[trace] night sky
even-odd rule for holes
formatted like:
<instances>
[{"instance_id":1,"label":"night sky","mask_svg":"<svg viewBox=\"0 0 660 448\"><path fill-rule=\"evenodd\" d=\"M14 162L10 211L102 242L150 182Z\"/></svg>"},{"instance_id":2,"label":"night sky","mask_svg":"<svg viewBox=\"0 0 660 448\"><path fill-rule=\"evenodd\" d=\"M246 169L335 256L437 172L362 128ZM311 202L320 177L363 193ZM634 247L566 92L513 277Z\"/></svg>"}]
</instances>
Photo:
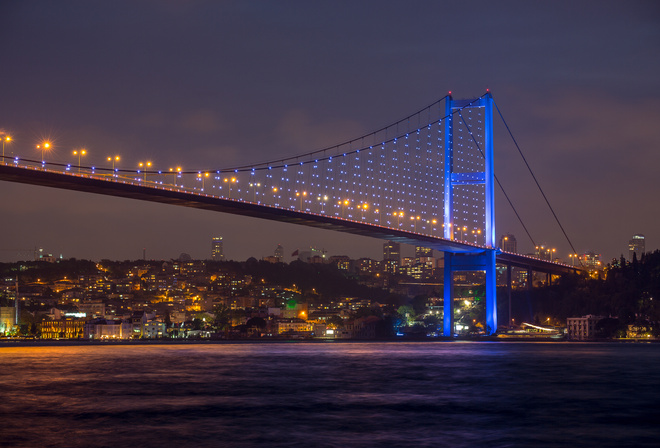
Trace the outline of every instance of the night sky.
<instances>
[{"instance_id":1,"label":"night sky","mask_svg":"<svg viewBox=\"0 0 660 448\"><path fill-rule=\"evenodd\" d=\"M489 88L577 251L597 251L605 261L627 253L627 242L635 232L646 235L646 250L658 249L660 212L660 3L653 1L451 2L409 1L15 1L0 2L0 124L16 141L5 148L8 154L39 158L35 145L43 138L52 139L55 148L48 160L76 163L71 150L84 146L89 153L86 163L101 166L108 155L121 154L123 167L136 167L139 160L152 160L156 168L211 169L306 152L356 137L399 119L452 92L455 99L477 97ZM1 207L0 261L29 259L35 246L64 257L123 260L140 258L171 259L184 252L195 258L209 258L212 236L223 236L227 259L270 256L279 242L287 253L313 246L335 254L382 259L382 241L273 222L118 198L0 182ZM495 170L535 240L557 247L561 257L571 250L500 123L495 130ZM501 196L497 204L497 234L511 232L518 238L520 252L532 251L531 244Z\"/></svg>"}]
</instances>

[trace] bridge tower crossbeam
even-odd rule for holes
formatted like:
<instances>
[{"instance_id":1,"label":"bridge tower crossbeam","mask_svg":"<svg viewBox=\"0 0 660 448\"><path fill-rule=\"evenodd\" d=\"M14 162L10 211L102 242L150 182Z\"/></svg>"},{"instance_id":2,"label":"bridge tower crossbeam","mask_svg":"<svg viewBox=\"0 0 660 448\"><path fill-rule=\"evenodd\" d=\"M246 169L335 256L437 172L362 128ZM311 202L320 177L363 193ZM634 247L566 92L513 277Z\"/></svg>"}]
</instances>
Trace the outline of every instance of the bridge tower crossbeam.
<instances>
[{"instance_id":1,"label":"bridge tower crossbeam","mask_svg":"<svg viewBox=\"0 0 660 448\"><path fill-rule=\"evenodd\" d=\"M492 95L488 93L481 98L474 100L454 100L450 95L446 101L444 175L444 238L453 239L454 232L452 228L454 205L454 187L461 185L484 185L485 197L485 245L487 249L475 254L464 254L445 252L444 265L444 310L443 335L449 337L454 335L453 276L455 271L485 271L486 303L486 324L488 334L494 334L497 329L496 263L494 197L493 134ZM484 108L484 148L480 148L484 158L484 172L454 172L454 121L457 114L462 119L460 111L468 108Z\"/></svg>"}]
</instances>

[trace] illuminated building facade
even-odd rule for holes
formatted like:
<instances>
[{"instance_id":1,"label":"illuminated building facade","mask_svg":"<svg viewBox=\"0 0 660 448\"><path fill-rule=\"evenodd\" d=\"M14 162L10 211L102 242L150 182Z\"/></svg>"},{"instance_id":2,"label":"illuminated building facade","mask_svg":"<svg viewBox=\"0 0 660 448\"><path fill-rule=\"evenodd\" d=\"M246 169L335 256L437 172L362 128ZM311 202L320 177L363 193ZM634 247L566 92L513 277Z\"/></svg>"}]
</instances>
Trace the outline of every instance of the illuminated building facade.
<instances>
[{"instance_id":1,"label":"illuminated building facade","mask_svg":"<svg viewBox=\"0 0 660 448\"><path fill-rule=\"evenodd\" d=\"M567 326L568 338L572 340L586 340L595 338L595 331L597 322L601 320L602 317L587 315L587 316L576 318L567 318Z\"/></svg>"},{"instance_id":2,"label":"illuminated building facade","mask_svg":"<svg viewBox=\"0 0 660 448\"><path fill-rule=\"evenodd\" d=\"M335 256L331 256L329 260L331 264L335 264L337 268L337 269L347 271L351 270L350 269L351 261L350 257L349 257L345 255L337 255Z\"/></svg>"},{"instance_id":3,"label":"illuminated building facade","mask_svg":"<svg viewBox=\"0 0 660 448\"><path fill-rule=\"evenodd\" d=\"M378 262L369 258L359 258L355 263L355 270L360 274L372 274L376 272L376 267L378 266Z\"/></svg>"},{"instance_id":4,"label":"illuminated building facade","mask_svg":"<svg viewBox=\"0 0 660 448\"><path fill-rule=\"evenodd\" d=\"M39 325L42 339L55 339L59 338L70 339L82 338L84 333L85 319L81 318L67 317L62 319L52 320L44 320Z\"/></svg>"},{"instance_id":5,"label":"illuminated building facade","mask_svg":"<svg viewBox=\"0 0 660 448\"><path fill-rule=\"evenodd\" d=\"M104 319L100 318L89 321L84 325L84 339L129 339L133 338L133 324L129 321L118 319Z\"/></svg>"},{"instance_id":6,"label":"illuminated building facade","mask_svg":"<svg viewBox=\"0 0 660 448\"><path fill-rule=\"evenodd\" d=\"M433 249L425 247L419 246L415 246L415 263L425 263L434 261L433 253Z\"/></svg>"},{"instance_id":7,"label":"illuminated building facade","mask_svg":"<svg viewBox=\"0 0 660 448\"><path fill-rule=\"evenodd\" d=\"M224 260L223 247L223 241L222 237L213 237L212 242L212 246L211 250L212 256L212 260L219 261L220 261Z\"/></svg>"},{"instance_id":8,"label":"illuminated building facade","mask_svg":"<svg viewBox=\"0 0 660 448\"><path fill-rule=\"evenodd\" d=\"M397 273L398 267L400 266L401 256L400 247L400 243L395 242L391 241L387 241L383 246L383 260L384 270L389 273L393 274Z\"/></svg>"},{"instance_id":9,"label":"illuminated building facade","mask_svg":"<svg viewBox=\"0 0 660 448\"><path fill-rule=\"evenodd\" d=\"M601 255L591 251L586 253L579 255L579 260L581 261L581 265L588 269L593 270L598 270L602 268Z\"/></svg>"},{"instance_id":10,"label":"illuminated building facade","mask_svg":"<svg viewBox=\"0 0 660 448\"><path fill-rule=\"evenodd\" d=\"M641 256L645 251L645 236L641 234L635 234L629 242L629 259L632 260L635 254L638 261L641 257Z\"/></svg>"},{"instance_id":11,"label":"illuminated building facade","mask_svg":"<svg viewBox=\"0 0 660 448\"><path fill-rule=\"evenodd\" d=\"M15 321L16 307L0 307L0 334L5 334L13 331L15 325L16 319Z\"/></svg>"}]
</instances>

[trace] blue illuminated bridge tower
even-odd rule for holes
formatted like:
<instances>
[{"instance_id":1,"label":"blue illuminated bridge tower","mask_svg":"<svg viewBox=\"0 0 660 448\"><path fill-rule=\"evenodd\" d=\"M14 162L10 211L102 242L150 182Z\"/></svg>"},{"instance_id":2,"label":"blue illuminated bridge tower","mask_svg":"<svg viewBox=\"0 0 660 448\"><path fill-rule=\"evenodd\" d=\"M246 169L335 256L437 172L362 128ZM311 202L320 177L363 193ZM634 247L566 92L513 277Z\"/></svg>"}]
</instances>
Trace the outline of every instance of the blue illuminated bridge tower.
<instances>
[{"instance_id":1,"label":"blue illuminated bridge tower","mask_svg":"<svg viewBox=\"0 0 660 448\"><path fill-rule=\"evenodd\" d=\"M444 313L443 332L445 336L452 336L454 332L453 287L453 272L458 271L471 271L478 270L485 271L486 307L486 318L487 332L492 335L497 329L496 265L495 228L494 198L493 133L492 96L489 92L475 100L455 100L450 96L446 99L445 123L444 180L444 238L451 240L456 232L453 228L454 216L455 187L480 185L484 190L484 239L484 250L480 253L459 253L445 252L444 265ZM463 120L462 111L471 108L483 108L484 125L483 148L478 147L483 157L482 171L459 171L459 163L457 163L454 148L454 122L457 118Z\"/></svg>"}]
</instances>

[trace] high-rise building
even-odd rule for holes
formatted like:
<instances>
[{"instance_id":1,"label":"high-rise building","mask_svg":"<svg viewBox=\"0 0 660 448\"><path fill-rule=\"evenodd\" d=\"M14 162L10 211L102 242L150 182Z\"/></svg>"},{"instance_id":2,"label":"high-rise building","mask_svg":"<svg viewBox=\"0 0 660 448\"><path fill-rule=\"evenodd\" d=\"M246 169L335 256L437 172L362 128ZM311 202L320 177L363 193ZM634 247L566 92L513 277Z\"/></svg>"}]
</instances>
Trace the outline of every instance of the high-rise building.
<instances>
[{"instance_id":1,"label":"high-rise building","mask_svg":"<svg viewBox=\"0 0 660 448\"><path fill-rule=\"evenodd\" d=\"M499 246L503 251L513 253L517 253L517 242L515 236L511 234L502 235L499 241Z\"/></svg>"},{"instance_id":2,"label":"high-rise building","mask_svg":"<svg viewBox=\"0 0 660 448\"><path fill-rule=\"evenodd\" d=\"M224 260L223 247L223 237L213 237L212 240L211 255L212 253L211 259L217 261Z\"/></svg>"},{"instance_id":3,"label":"high-rise building","mask_svg":"<svg viewBox=\"0 0 660 448\"><path fill-rule=\"evenodd\" d=\"M640 234L635 234L629 242L629 259L632 260L635 253L638 260L642 257L641 256L645 251L645 239L644 235Z\"/></svg>"},{"instance_id":4,"label":"high-rise building","mask_svg":"<svg viewBox=\"0 0 660 448\"><path fill-rule=\"evenodd\" d=\"M433 249L425 247L419 246L415 246L415 263L422 263L433 262Z\"/></svg>"},{"instance_id":5,"label":"high-rise building","mask_svg":"<svg viewBox=\"0 0 660 448\"><path fill-rule=\"evenodd\" d=\"M387 241L383 246L383 261L385 271L392 274L396 273L400 264L401 253L400 252L400 243L395 242L391 241Z\"/></svg>"},{"instance_id":6,"label":"high-rise building","mask_svg":"<svg viewBox=\"0 0 660 448\"><path fill-rule=\"evenodd\" d=\"M283 262L284 260L284 249L282 245L280 244L278 244L274 252L274 256L278 259L278 262Z\"/></svg>"},{"instance_id":7,"label":"high-rise building","mask_svg":"<svg viewBox=\"0 0 660 448\"><path fill-rule=\"evenodd\" d=\"M582 266L586 267L588 269L602 269L601 255L591 251L583 254L579 255L579 260Z\"/></svg>"}]
</instances>

